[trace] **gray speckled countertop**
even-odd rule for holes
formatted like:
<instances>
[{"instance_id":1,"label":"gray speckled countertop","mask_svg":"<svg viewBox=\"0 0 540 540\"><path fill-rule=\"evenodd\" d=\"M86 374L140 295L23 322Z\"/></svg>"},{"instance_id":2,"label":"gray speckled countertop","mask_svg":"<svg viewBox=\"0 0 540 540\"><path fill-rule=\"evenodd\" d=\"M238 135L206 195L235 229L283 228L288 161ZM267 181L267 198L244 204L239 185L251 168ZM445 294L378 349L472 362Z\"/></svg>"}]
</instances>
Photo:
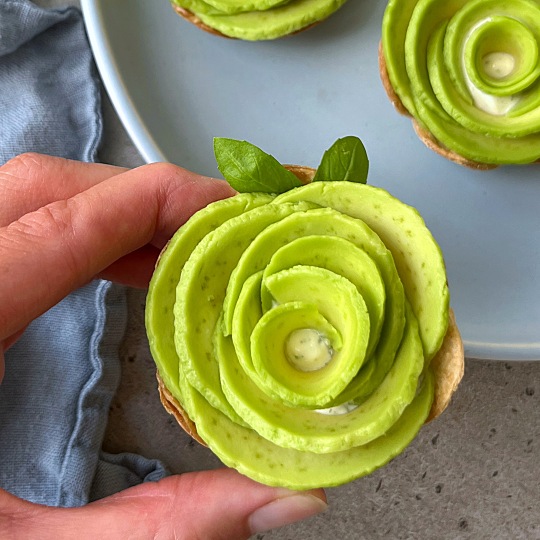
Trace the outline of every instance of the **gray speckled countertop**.
<instances>
[{"instance_id":1,"label":"gray speckled countertop","mask_svg":"<svg viewBox=\"0 0 540 540\"><path fill-rule=\"evenodd\" d=\"M255 540L316 539L325 540L374 539L457 540L540 539L540 361L526 363L468 360L463 381L449 409L439 418L422 429L419 435L404 453L384 468L367 477L327 492L330 506L327 512L310 520L257 536ZM206 449L193 442L161 407L157 391L154 365L149 352L144 327L145 291L128 290L129 324L121 352L123 372L120 388L112 405L104 446L110 452L129 451L160 459L175 473L220 466L218 460ZM103 162L130 167L141 165L143 161L126 134L106 96L104 100L105 132L100 157ZM77 4L79 0L35 0L45 7Z\"/></svg>"},{"instance_id":2,"label":"gray speckled countertop","mask_svg":"<svg viewBox=\"0 0 540 540\"><path fill-rule=\"evenodd\" d=\"M463 381L449 409L439 418L422 429L419 436L405 452L382 470L348 485L328 490L329 511L308 521L257 536L258 540L313 539L427 539L451 540L540 539L540 361L526 363L468 360ZM128 294L130 319L126 338L122 348L123 375L117 398L111 408L110 421L106 435L105 449L112 452L132 451L163 460L174 473L220 466L218 460L206 449L193 442L161 407L156 389L154 365L149 352L144 329L145 292L130 290ZM105 139L101 154L102 161L125 166L137 166L143 162L121 126L110 104L105 101Z\"/></svg>"}]
</instances>

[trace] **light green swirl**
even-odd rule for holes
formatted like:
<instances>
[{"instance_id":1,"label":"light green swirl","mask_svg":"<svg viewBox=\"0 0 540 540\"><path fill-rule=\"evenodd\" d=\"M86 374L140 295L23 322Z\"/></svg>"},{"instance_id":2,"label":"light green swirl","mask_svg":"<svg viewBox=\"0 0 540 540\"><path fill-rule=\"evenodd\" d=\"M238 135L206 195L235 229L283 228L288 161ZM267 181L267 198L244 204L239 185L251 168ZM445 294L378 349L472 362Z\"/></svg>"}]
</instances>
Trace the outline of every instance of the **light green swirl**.
<instances>
[{"instance_id":1,"label":"light green swirl","mask_svg":"<svg viewBox=\"0 0 540 540\"><path fill-rule=\"evenodd\" d=\"M303 489L340 484L366 474L393 458L412 440L429 413L434 392L428 363L440 346L448 325L448 293L441 251L416 211L379 188L347 182L315 182L278 196L243 194L210 205L193 216L175 235L161 257L150 286L146 311L146 322L151 351L165 385L195 423L199 434L222 461L261 482ZM334 353L328 363L312 371L301 371L283 351L292 331L313 328L330 342ZM336 415L323 414L321 410L347 403L348 412Z\"/></svg>"},{"instance_id":2,"label":"light green swirl","mask_svg":"<svg viewBox=\"0 0 540 540\"><path fill-rule=\"evenodd\" d=\"M389 79L395 91L410 114L445 147L472 161L496 165L529 163L540 159L540 3L535 0L389 0L383 20L382 43Z\"/></svg>"}]
</instances>

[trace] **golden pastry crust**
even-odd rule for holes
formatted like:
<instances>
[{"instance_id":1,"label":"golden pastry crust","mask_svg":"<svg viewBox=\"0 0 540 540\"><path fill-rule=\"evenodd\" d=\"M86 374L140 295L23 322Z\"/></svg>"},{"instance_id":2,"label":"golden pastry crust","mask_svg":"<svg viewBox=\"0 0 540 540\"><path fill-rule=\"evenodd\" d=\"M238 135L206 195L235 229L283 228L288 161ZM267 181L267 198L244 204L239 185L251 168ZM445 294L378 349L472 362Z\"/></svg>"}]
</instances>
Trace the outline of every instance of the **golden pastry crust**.
<instances>
[{"instance_id":1,"label":"golden pastry crust","mask_svg":"<svg viewBox=\"0 0 540 540\"><path fill-rule=\"evenodd\" d=\"M294 174L304 185L310 183L314 177L317 170L311 167L295 165L284 165L284 167Z\"/></svg>"},{"instance_id":2,"label":"golden pastry crust","mask_svg":"<svg viewBox=\"0 0 540 540\"><path fill-rule=\"evenodd\" d=\"M205 442L200 437L197 432L196 427L194 423L183 409L177 400L166 387L158 372L156 372L156 375L158 383L158 389L161 403L167 412L173 416L185 432L202 445L206 446Z\"/></svg>"},{"instance_id":3,"label":"golden pastry crust","mask_svg":"<svg viewBox=\"0 0 540 540\"><path fill-rule=\"evenodd\" d=\"M183 18L196 26L200 29L211 34L221 37L229 39L235 39L227 36L218 31L211 27L203 23L199 17L190 11L175 4L172 4L174 11Z\"/></svg>"},{"instance_id":4,"label":"golden pastry crust","mask_svg":"<svg viewBox=\"0 0 540 540\"><path fill-rule=\"evenodd\" d=\"M430 367L434 375L435 390L433 403L428 417L426 423L438 417L447 408L463 377L465 364L464 355L464 348L460 333L455 320L454 312L450 309L449 325L445 337L441 346L435 357L431 360Z\"/></svg>"}]
</instances>

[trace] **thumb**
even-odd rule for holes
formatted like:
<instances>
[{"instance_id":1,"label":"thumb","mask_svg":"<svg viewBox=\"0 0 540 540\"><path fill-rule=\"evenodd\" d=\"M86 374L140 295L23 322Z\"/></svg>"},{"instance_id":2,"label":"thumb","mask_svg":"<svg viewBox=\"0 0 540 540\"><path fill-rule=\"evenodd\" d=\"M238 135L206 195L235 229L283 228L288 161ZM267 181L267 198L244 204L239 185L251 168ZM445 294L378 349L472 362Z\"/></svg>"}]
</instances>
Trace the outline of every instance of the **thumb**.
<instances>
[{"instance_id":1,"label":"thumb","mask_svg":"<svg viewBox=\"0 0 540 540\"><path fill-rule=\"evenodd\" d=\"M103 540L131 539L180 540L240 540L248 538L252 535L304 519L324 511L327 507L324 490L299 492L265 486L256 483L231 469L220 470L192 473L169 477L155 483L147 483L140 485L80 508L66 509L42 507L21 501L7 494L0 496L9 497L8 504L0 504L0 537L7 539L16 538L33 538L61 540L71 538L99 538ZM3 530L3 524L9 524L9 530Z\"/></svg>"}]
</instances>

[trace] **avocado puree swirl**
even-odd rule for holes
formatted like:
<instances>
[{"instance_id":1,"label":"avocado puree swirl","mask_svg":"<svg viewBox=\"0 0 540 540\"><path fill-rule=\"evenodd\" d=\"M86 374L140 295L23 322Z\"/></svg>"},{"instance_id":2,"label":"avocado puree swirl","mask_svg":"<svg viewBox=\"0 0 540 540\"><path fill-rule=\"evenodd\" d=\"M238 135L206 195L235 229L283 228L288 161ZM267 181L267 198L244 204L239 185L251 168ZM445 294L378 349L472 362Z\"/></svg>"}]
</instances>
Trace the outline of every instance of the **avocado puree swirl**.
<instances>
[{"instance_id":1,"label":"avocado puree swirl","mask_svg":"<svg viewBox=\"0 0 540 540\"><path fill-rule=\"evenodd\" d=\"M301 30L325 19L340 8L347 0L194 0L171 0L173 5L187 10L206 26L228 37L252 41L276 39Z\"/></svg>"},{"instance_id":2,"label":"avocado puree swirl","mask_svg":"<svg viewBox=\"0 0 540 540\"><path fill-rule=\"evenodd\" d=\"M429 414L434 392L429 362L440 346L448 325L449 299L442 253L418 213L380 188L344 181L318 181L277 195L245 193L212 204L195 214L174 236L160 258L149 289L146 312L146 322L151 350L164 384L195 423L198 434L224 463L261 482L300 489L337 485L372 472L400 453L412 440ZM314 359L313 370L298 367L287 348L298 330L303 337L319 335L330 356L324 362ZM338 409L342 414L325 414Z\"/></svg>"},{"instance_id":3,"label":"avocado puree swirl","mask_svg":"<svg viewBox=\"0 0 540 540\"><path fill-rule=\"evenodd\" d=\"M540 1L532 0L390 0L383 19L382 46L389 78L394 90L409 113L446 148L472 161L494 165L530 163L540 158Z\"/></svg>"}]
</instances>

